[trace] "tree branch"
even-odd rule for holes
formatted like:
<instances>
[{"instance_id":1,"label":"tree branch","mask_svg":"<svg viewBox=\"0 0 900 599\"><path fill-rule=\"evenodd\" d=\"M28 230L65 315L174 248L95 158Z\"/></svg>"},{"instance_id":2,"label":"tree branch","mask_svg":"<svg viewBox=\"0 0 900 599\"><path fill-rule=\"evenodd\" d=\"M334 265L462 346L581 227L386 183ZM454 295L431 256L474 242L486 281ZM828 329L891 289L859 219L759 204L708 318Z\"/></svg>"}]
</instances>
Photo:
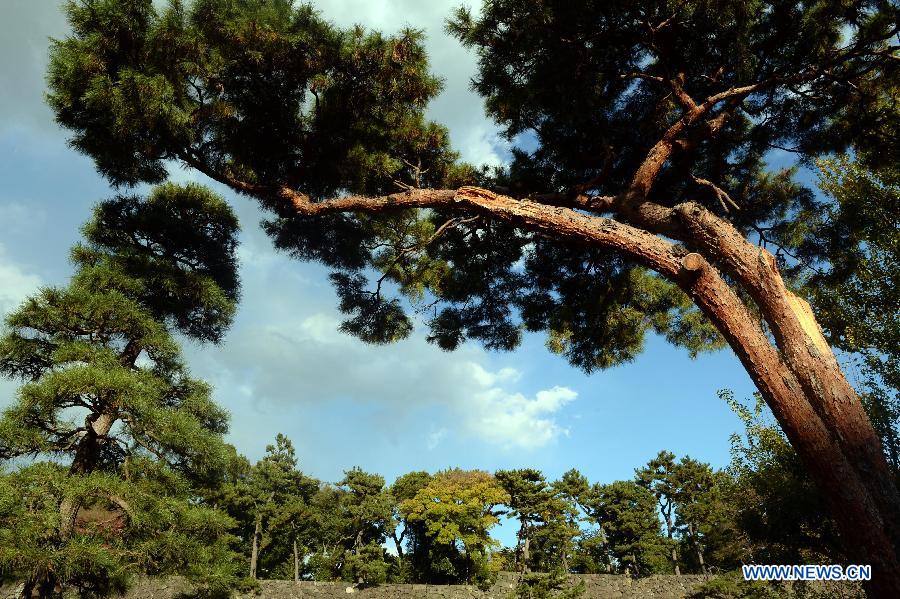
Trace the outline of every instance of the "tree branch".
<instances>
[{"instance_id":1,"label":"tree branch","mask_svg":"<svg viewBox=\"0 0 900 599\"><path fill-rule=\"evenodd\" d=\"M729 194L711 181L691 175L691 179L697 184L711 189L725 212L730 212L729 206L733 207L736 210L740 211L740 206L730 198Z\"/></svg>"}]
</instances>

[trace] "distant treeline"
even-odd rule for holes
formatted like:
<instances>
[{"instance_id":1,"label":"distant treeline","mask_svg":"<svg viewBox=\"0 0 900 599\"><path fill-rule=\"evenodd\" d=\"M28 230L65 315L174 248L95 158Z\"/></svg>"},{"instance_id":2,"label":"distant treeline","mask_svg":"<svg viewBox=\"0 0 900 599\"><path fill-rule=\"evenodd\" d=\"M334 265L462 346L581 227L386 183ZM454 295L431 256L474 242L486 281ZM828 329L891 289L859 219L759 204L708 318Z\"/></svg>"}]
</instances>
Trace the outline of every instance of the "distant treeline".
<instances>
[{"instance_id":1,"label":"distant treeline","mask_svg":"<svg viewBox=\"0 0 900 599\"><path fill-rule=\"evenodd\" d=\"M434 584L477 583L491 580L497 571L650 574L724 572L747 562L782 563L841 560L836 535L822 505L783 436L751 413L741 410L749 419L746 434L735 437L732 463L724 470L665 451L635 471L634 479L594 484L573 468L554 481L532 468L488 472L456 469L403 474L388 486L382 476L355 468L334 484L315 480L300 472L291 440L279 434L262 459L252 465L244 457L236 456L222 485L203 494L203 502L226 512L237 523L235 551L242 554L251 577L338 580L363 583L406 582ZM503 517L513 519L518 526L517 543L504 548L490 533Z\"/></svg>"}]
</instances>

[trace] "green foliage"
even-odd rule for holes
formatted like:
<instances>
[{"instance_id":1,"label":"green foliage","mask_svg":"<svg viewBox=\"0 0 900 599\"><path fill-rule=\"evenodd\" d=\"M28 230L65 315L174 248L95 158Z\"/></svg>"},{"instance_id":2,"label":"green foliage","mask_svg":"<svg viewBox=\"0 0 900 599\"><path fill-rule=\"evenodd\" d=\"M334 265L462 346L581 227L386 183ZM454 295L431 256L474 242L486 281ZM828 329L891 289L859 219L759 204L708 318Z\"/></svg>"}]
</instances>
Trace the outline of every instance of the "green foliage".
<instances>
[{"instance_id":1,"label":"green foliage","mask_svg":"<svg viewBox=\"0 0 900 599\"><path fill-rule=\"evenodd\" d=\"M265 456L252 467L242 456L233 456L229 473L219 486L208 494L207 501L225 511L236 521L234 550L250 555L250 546L256 545L258 553L255 576L265 578L294 578L295 558L299 576L307 574L304 563L316 534L314 526L313 499L319 489L319 481L308 477L298 470L295 448L287 437L278 433L274 445L267 445Z\"/></svg>"},{"instance_id":2,"label":"green foliage","mask_svg":"<svg viewBox=\"0 0 900 599\"><path fill-rule=\"evenodd\" d=\"M495 473L495 477L509 497L508 505L510 509L508 516L519 520L518 544L517 551L522 552L527 551L527 546L531 540L531 531L547 512L552 495L548 485L542 474L538 471L533 469L520 469L516 470L500 470ZM526 570L529 566L527 562L528 555L522 553L519 560L521 570Z\"/></svg>"},{"instance_id":3,"label":"green foliage","mask_svg":"<svg viewBox=\"0 0 900 599\"><path fill-rule=\"evenodd\" d=\"M715 109L728 117L715 140L693 129L653 185L652 200L665 206L695 200L788 254L806 255L806 238L796 230L806 214L825 214L828 204L795 181L793 168L770 172L765 162L772 148L789 147L804 161L851 147L883 165L895 154L897 63L885 57L898 9L890 3L817 1L797 5L760 1L613 3L582 0L564 5L507 0L487 3L477 18L461 9L449 20L448 30L480 56L475 88L486 98L488 110L511 139L523 135L538 142L534 151L516 150L510 168L494 173L455 163L444 129L423 119L424 106L440 87L429 73L420 32L404 30L393 37L330 25L304 4L207 0L156 10L148 0L83 0L67 4L73 34L53 44L49 102L78 147L114 182L156 181L165 176L165 160L174 158L255 197L275 212L266 227L280 249L330 266L347 318L344 330L373 343L387 343L411 334L412 324L395 292L432 307L429 338L448 350L471 338L499 350L517 346L524 330L547 332L548 346L587 371L634 359L651 330L692 353L721 347L722 339L682 292L619 256L530 234L484 217L466 218L440 210L298 217L281 205L278 190L283 186L319 200L348 192L375 195L411 186L494 185L520 196L582 188L593 194L616 194L626 187L640 158L682 112L669 88L652 79L672 75L695 99L769 78L773 81L743 98L739 109ZM728 193L741 209L726 214L716 194L693 178L711 180ZM779 77L798 73L811 75L801 94ZM374 286L366 280L373 270L380 273Z\"/></svg>"},{"instance_id":4,"label":"green foliage","mask_svg":"<svg viewBox=\"0 0 900 599\"><path fill-rule=\"evenodd\" d=\"M599 191L617 191L630 179L637 162L678 114L676 100L670 89L651 80L627 77L637 70L653 76L679 76L683 87L695 98L704 98L719 90L765 78L772 73L794 73L800 65L820 65L830 60L836 47L881 48L887 44L897 19L897 7L887 3L814 1L801 4L735 0L674 2L670 0L643 2L581 0L563 4L500 0L488 2L477 16L462 7L448 21L447 30L479 54L479 72L473 87L487 99L487 109L510 138L531 130L539 139L539 148L530 155L520 151L512 167L517 179L530 188L565 189L591 179L609 162ZM729 121L727 134L673 163L655 194L662 199L685 191L684 168L694 166L718 175L712 180L739 181L758 175L758 159L773 145L798 147L802 153L818 154L874 133L891 148L887 123L897 124L896 113L889 115L879 96L865 91L896 82L897 72L889 67L876 74L863 61L842 63L830 78L818 80L801 94L789 94L780 85L764 89L746 99L746 110ZM741 202L742 212L782 208ZM866 90L841 83L846 77L866 83ZM578 80L578 93L567 93Z\"/></svg>"},{"instance_id":5,"label":"green foliage","mask_svg":"<svg viewBox=\"0 0 900 599\"><path fill-rule=\"evenodd\" d=\"M734 481L725 489L726 500L733 508L736 527L742 537L745 554L754 556L754 563L818 563L841 562L842 555L836 529L824 499L818 491L782 431L764 414L759 397L752 409L735 401L732 394L726 390L719 393L732 407L745 424L745 434L732 436L732 459L728 472Z\"/></svg>"},{"instance_id":6,"label":"green foliage","mask_svg":"<svg viewBox=\"0 0 900 599\"><path fill-rule=\"evenodd\" d=\"M316 201L349 193L379 195L400 189L476 184L502 188L515 197L567 192L616 195L626 189L646 152L684 112L671 88L657 80L668 77L697 101L725 90L770 80L732 106L714 106L713 115L725 119L721 131L712 137L700 126L690 128L654 183L650 199L664 206L694 200L786 253L806 255L806 236L797 232L805 214L825 214L828 205L794 180L795 169L768 170L766 159L773 148L790 148L801 162L851 148L884 165L896 156L898 70L890 46L899 9L892 2L819 0L798 4L753 0L540 3L511 0L486 1L477 16L461 7L448 19L447 30L478 55L479 70L472 84L509 139L536 141L534 149L514 148L510 167L492 172L457 163L444 128L424 120L424 108L441 87L429 71L419 31L403 30L391 38L357 28L342 30L322 20L310 6L283 2L204 0L155 9L150 0L70 0L66 7L73 33L52 45L48 100L59 122L72 132L72 145L93 158L99 170L117 185L164 179L167 159L174 159L254 197L275 213L265 226L276 246L303 260L318 260L332 269L347 332L371 343L389 343L409 335L414 327L398 294L429 308L429 340L448 350L471 338L494 350L517 347L525 330L546 332L548 347L588 372L631 360L642 351L647 332L659 333L692 354L722 347L723 339L684 293L659 277L607 250L577 246L491 220L437 210L297 217L283 201L282 189L299 191ZM698 178L716 183L741 207L733 212ZM810 78L798 86L789 80L798 73Z\"/></svg>"},{"instance_id":7,"label":"green foliage","mask_svg":"<svg viewBox=\"0 0 900 599\"><path fill-rule=\"evenodd\" d=\"M496 573L495 565L491 563L488 552L498 544L490 537L489 530L499 522L497 506L508 503L509 496L494 477L486 472L452 469L438 473L410 499L403 501L400 505L400 512L408 522L421 522L436 551L432 551L431 558L448 580L471 582L490 578Z\"/></svg>"},{"instance_id":8,"label":"green foliage","mask_svg":"<svg viewBox=\"0 0 900 599\"><path fill-rule=\"evenodd\" d=\"M377 585L387 580L390 564L386 561L385 550L381 545L375 542L371 542L358 547L352 552L346 553L342 564L341 573L344 580L352 581L365 586Z\"/></svg>"},{"instance_id":9,"label":"green foliage","mask_svg":"<svg viewBox=\"0 0 900 599\"><path fill-rule=\"evenodd\" d=\"M40 462L14 471L0 481L0 565L5 573L19 579L51 576L54 585L77 591L80 597L104 597L125 590L134 574L185 576L198 585L198 590L212 595L225 594L239 581L238 563L230 549L232 520L220 511L197 504L190 483L179 474L156 461L144 458L131 459L119 472L102 472L73 476L66 467L51 462ZM64 505L79 506L70 531L63 537L56 531L65 530Z\"/></svg>"},{"instance_id":10,"label":"green foliage","mask_svg":"<svg viewBox=\"0 0 900 599\"><path fill-rule=\"evenodd\" d=\"M335 486L323 485L309 501L307 532L303 544L310 549L310 572L316 580L342 580L367 585L384 582L390 573L393 564L382 545L396 526L393 511L394 505L392 497L385 487L383 477L355 468L345 472L344 478Z\"/></svg>"},{"instance_id":11,"label":"green foliage","mask_svg":"<svg viewBox=\"0 0 900 599\"><path fill-rule=\"evenodd\" d=\"M363 188L374 192L389 187L394 178L410 180L411 169L402 160L438 170L447 170L447 131L422 119L424 104L440 90L439 80L429 75L419 32L407 29L392 38L354 28L343 32L322 20L310 6L283 2L204 0L187 3L176 1L158 12L150 0L70 0L65 8L73 30L71 37L54 42L49 77L51 90L48 100L60 123L74 131L73 146L95 158L98 169L116 183L159 182L167 175L165 159L174 158L208 164L218 171L255 182L288 179L315 196L332 195L338 190Z\"/></svg>"},{"instance_id":12,"label":"green foliage","mask_svg":"<svg viewBox=\"0 0 900 599\"><path fill-rule=\"evenodd\" d=\"M525 574L518 581L514 592L510 594L510 599L575 599L583 595L586 587L584 580L580 580L576 583L572 583L564 571L556 570L546 574Z\"/></svg>"},{"instance_id":13,"label":"green foliage","mask_svg":"<svg viewBox=\"0 0 900 599\"><path fill-rule=\"evenodd\" d=\"M523 570L515 591L521 597L578 597L579 587L568 583L567 573L621 573L639 576L672 572L672 548L682 573L727 572L745 563L831 563L841 561L832 522L827 518L824 506L783 437L758 411L746 407L723 394L744 421L747 429L733 438L733 461L726 471L716 471L706 464L664 451L636 472L635 480L593 485L575 469L548 484L542 473L533 469L501 470L494 474L454 469L431 474L419 471L400 476L387 490L381 476L351 468L336 485L319 484L297 472L295 452L289 440L280 435L255 467L234 455L226 470L225 483L205 500L224 509L238 521L231 547L250 559L253 535L258 535L259 577L288 578L294 575L294 540L299 578L327 581L341 580L365 586L389 582L432 584L474 583L489 587L499 570ZM504 513L526 524L515 547L501 549L490 533ZM769 592L770 585L737 585L725 579L708 584L710 593ZM397 550L396 557L384 550L389 538ZM671 520L671 537L660 529Z\"/></svg>"},{"instance_id":14,"label":"green foliage","mask_svg":"<svg viewBox=\"0 0 900 599\"><path fill-rule=\"evenodd\" d=\"M660 533L660 523L656 508L656 499L650 491L632 481L618 481L607 485L596 484L592 487L590 496L586 503L592 516L601 526L609 550L621 572L637 576L644 576L655 573L668 572L668 548Z\"/></svg>"},{"instance_id":15,"label":"green foliage","mask_svg":"<svg viewBox=\"0 0 900 599\"><path fill-rule=\"evenodd\" d=\"M133 196L118 196L95 207L93 219L83 229L87 243L73 249L74 262L82 268L107 263L119 273L133 280L134 298L151 311L156 319L167 322L187 336L206 341L219 341L231 322L239 295L236 254L238 226L236 217L222 198L198 184L166 184L154 187L146 199Z\"/></svg>"},{"instance_id":16,"label":"green foliage","mask_svg":"<svg viewBox=\"0 0 900 599\"><path fill-rule=\"evenodd\" d=\"M215 475L223 463L225 448L220 436L227 430L227 414L212 401L207 384L191 378L164 320L167 316L196 314L219 302L225 294L208 275L206 260L191 261L189 245L176 231L206 231L226 256L208 259L222 261L220 278L231 280L236 294L233 216L223 201L193 187L167 186L154 192L148 201L118 198L100 205L85 230L89 243L75 249L77 270L68 287L43 289L6 318L8 331L0 341L0 373L24 380L16 403L0 417L0 457L44 454L73 456L75 468L89 471L104 464L113 468L133 453L149 452L196 479ZM121 237L101 232L114 212L120 214ZM208 322L221 332L234 308L229 300L227 315L212 315ZM195 208L198 194L218 211L208 215ZM75 421L75 414L84 419L84 425Z\"/></svg>"},{"instance_id":17,"label":"green foliage","mask_svg":"<svg viewBox=\"0 0 900 599\"><path fill-rule=\"evenodd\" d=\"M67 287L42 289L6 318L7 331L0 341L0 373L23 380L14 403L0 415L0 459L32 458L2 481L0 568L26 580L26 592L49 598L57 587L77 590L82 596L103 596L122 590L133 573L180 573L200 583L202 592L221 593L237 581L234 556L229 550L231 521L226 515L197 503L199 489L217 483L230 451L222 439L229 415L212 401L208 385L190 376L172 336L175 327L200 339L218 338L229 321L237 291L234 256L236 220L222 200L194 186L167 186L154 190L149 199L117 198L101 204L85 230L87 243L74 249L76 271ZM198 317L198 328L183 326L180 319ZM206 259L196 253L213 248L220 254ZM217 286L221 280L232 285L228 291Z\"/></svg>"}]
</instances>

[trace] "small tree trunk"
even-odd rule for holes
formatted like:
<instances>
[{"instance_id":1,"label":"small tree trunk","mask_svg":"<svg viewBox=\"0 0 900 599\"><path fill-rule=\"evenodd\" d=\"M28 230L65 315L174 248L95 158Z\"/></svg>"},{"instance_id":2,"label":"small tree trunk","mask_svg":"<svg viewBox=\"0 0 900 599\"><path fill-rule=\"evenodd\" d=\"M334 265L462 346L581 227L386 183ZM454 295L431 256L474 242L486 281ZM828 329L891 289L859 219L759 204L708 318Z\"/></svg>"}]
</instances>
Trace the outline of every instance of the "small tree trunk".
<instances>
[{"instance_id":1,"label":"small tree trunk","mask_svg":"<svg viewBox=\"0 0 900 599\"><path fill-rule=\"evenodd\" d=\"M293 540L293 552L294 574L294 581L298 583L300 579L299 570L299 560L298 545L295 537Z\"/></svg>"},{"instance_id":2,"label":"small tree trunk","mask_svg":"<svg viewBox=\"0 0 900 599\"><path fill-rule=\"evenodd\" d=\"M404 532L398 537L396 530L391 532L391 536L393 540L397 552L398 562L398 568L401 575L403 577L404 561L404 554L402 545L403 539L406 534L406 529L404 529Z\"/></svg>"},{"instance_id":3,"label":"small tree trunk","mask_svg":"<svg viewBox=\"0 0 900 599\"><path fill-rule=\"evenodd\" d=\"M527 574L530 570L529 562L530 556L530 538L526 530L526 535L523 544L523 553L522 551L523 561L522 570L523 574Z\"/></svg>"},{"instance_id":4,"label":"small tree trunk","mask_svg":"<svg viewBox=\"0 0 900 599\"><path fill-rule=\"evenodd\" d=\"M85 420L86 432L79 441L69 471L69 476L77 476L91 473L96 469L103 443L116 420L116 415L112 413L95 413L87 416ZM46 568L38 568L29 575L24 584L21 597L30 599L35 598L50 598L62 590L55 574ZM75 528L76 519L81 507L80 502L64 496L59 504L59 524L56 535L59 542L64 543L71 535Z\"/></svg>"},{"instance_id":5,"label":"small tree trunk","mask_svg":"<svg viewBox=\"0 0 900 599\"><path fill-rule=\"evenodd\" d=\"M256 517L254 533L253 533L251 553L250 566L250 576L253 580L257 578L257 567L259 547L259 538L261 531L261 515L257 513Z\"/></svg>"},{"instance_id":6,"label":"small tree trunk","mask_svg":"<svg viewBox=\"0 0 900 599\"><path fill-rule=\"evenodd\" d=\"M698 529L692 522L688 522L688 531L693 545L695 549L701 571L703 575L707 575L707 571L701 545L698 538Z\"/></svg>"},{"instance_id":7,"label":"small tree trunk","mask_svg":"<svg viewBox=\"0 0 900 599\"><path fill-rule=\"evenodd\" d=\"M680 575L681 573L678 561L677 549L674 542L673 529L673 524L671 514L672 508L670 503L669 507L664 511L667 529L667 535L671 545L671 558L674 568L675 575Z\"/></svg>"}]
</instances>

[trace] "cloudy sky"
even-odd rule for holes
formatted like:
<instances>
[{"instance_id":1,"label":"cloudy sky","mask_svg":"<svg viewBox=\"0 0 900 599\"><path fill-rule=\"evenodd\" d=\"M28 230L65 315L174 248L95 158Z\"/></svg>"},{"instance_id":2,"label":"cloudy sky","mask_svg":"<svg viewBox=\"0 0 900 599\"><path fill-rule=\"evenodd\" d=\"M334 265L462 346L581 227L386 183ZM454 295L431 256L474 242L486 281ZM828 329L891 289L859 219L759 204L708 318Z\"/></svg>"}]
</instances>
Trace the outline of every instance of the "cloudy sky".
<instances>
[{"instance_id":1,"label":"cloudy sky","mask_svg":"<svg viewBox=\"0 0 900 599\"><path fill-rule=\"evenodd\" d=\"M426 344L421 333L389 347L369 347L339 333L335 297L322 266L297 262L275 252L258 225L262 216L252 203L214 184L210 184L232 202L242 222L241 273L244 289L238 320L222 345L185 347L194 373L214 384L216 399L232 413L231 441L251 459L258 459L278 431L295 441L304 471L326 480L339 480L343 469L356 465L385 475L389 481L406 471L456 466L487 469L533 466L554 477L575 466L596 482L632 476L634 469L664 448L722 466L728 461L728 436L741 425L716 396L716 390L727 387L748 398L754 389L732 353L724 351L695 360L655 337L637 362L587 377L545 350L541 336L529 337L518 352L495 354L469 344L450 355ZM67 28L55 0L0 0L0 312L7 312L41 285L65 284L72 271L66 257L94 203L113 194L89 160L66 147L66 133L57 127L42 99L49 36L62 36ZM508 153L483 115L481 100L467 89L475 59L442 32L442 20L459 0L318 0L317 5L326 17L342 25L357 23L391 32L408 25L426 30L434 71L446 80L445 92L430 107L430 117L450 126L453 144L467 160L478 163L500 163ZM0 380L0 406L7 405L16 393L13 382ZM174 178L208 182L194 172L180 171Z\"/></svg>"}]
</instances>

